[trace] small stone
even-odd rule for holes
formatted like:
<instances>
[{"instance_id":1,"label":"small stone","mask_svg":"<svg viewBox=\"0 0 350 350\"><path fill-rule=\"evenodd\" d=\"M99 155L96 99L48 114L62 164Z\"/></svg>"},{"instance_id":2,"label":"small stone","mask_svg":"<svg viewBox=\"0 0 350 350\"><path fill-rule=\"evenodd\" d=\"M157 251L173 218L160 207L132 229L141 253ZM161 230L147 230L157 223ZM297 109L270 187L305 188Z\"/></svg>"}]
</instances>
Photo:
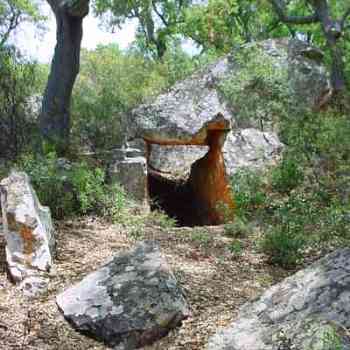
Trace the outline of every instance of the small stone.
<instances>
[{"instance_id":1,"label":"small stone","mask_svg":"<svg viewBox=\"0 0 350 350\"><path fill-rule=\"evenodd\" d=\"M31 298L39 296L47 291L49 280L42 277L32 276L31 277L27 277L19 284L19 288L23 291L23 294L27 297Z\"/></svg>"}]
</instances>

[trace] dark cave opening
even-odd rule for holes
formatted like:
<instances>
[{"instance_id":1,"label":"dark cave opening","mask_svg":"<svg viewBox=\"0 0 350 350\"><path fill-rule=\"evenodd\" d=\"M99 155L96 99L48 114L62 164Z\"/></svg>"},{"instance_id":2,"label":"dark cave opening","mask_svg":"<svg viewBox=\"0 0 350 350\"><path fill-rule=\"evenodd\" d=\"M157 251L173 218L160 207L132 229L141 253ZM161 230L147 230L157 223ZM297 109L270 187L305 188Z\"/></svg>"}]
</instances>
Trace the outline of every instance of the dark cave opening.
<instances>
[{"instance_id":1,"label":"dark cave opening","mask_svg":"<svg viewBox=\"0 0 350 350\"><path fill-rule=\"evenodd\" d=\"M190 227L203 225L198 214L198 209L194 193L189 183L182 180L173 180L162 176L157 173L149 172L148 177L149 194L151 201L151 210L159 209L165 212L170 217L176 220L178 227L186 226Z\"/></svg>"}]
</instances>

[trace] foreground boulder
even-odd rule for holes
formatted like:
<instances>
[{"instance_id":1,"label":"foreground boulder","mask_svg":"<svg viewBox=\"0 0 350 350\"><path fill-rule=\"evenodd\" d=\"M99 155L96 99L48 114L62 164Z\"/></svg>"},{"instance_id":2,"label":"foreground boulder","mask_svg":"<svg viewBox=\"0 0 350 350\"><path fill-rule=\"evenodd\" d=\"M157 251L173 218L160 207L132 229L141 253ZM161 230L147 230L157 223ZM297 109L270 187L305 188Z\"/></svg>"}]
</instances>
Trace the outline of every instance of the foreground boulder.
<instances>
[{"instance_id":1,"label":"foreground boulder","mask_svg":"<svg viewBox=\"0 0 350 350\"><path fill-rule=\"evenodd\" d=\"M80 283L60 294L57 298L57 303L65 318L78 330L118 349L136 349L151 343L164 336L173 328L179 325L183 319L189 315L189 309L183 295L157 245L153 242L142 242L133 251L118 256L98 270L85 277Z\"/></svg>"},{"instance_id":2,"label":"foreground boulder","mask_svg":"<svg viewBox=\"0 0 350 350\"><path fill-rule=\"evenodd\" d=\"M332 349L350 349L350 335L348 331L350 324L350 249L343 249L329 255L307 268L267 290L260 299L252 303L248 303L242 307L236 320L230 327L219 332L210 339L207 349L212 350L309 350Z\"/></svg>"},{"instance_id":3,"label":"foreground boulder","mask_svg":"<svg viewBox=\"0 0 350 350\"><path fill-rule=\"evenodd\" d=\"M41 273L49 271L52 265L55 245L54 231L49 208L41 205L30 183L29 178L25 173L13 171L8 178L3 179L0 183L1 202L4 232L6 243L6 256L9 273L14 282L21 282L28 294L32 294L31 286L36 290L42 289L46 279L40 277ZM40 284L40 288L36 287Z\"/></svg>"}]
</instances>

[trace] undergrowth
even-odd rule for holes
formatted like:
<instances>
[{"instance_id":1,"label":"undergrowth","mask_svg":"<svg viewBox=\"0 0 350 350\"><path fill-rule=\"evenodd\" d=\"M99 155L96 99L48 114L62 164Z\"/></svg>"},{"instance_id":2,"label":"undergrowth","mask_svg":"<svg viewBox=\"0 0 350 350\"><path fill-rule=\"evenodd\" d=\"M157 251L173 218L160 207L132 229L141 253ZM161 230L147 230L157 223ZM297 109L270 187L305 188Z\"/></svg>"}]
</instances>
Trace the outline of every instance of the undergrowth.
<instances>
[{"instance_id":1,"label":"undergrowth","mask_svg":"<svg viewBox=\"0 0 350 350\"><path fill-rule=\"evenodd\" d=\"M237 208L236 215L246 221L257 221L264 231L258 245L272 262L287 268L292 268L302 261L306 250L348 245L350 235L350 119L339 105L330 105L326 111L312 111L296 100L283 67L276 66L270 58L260 50L253 48L235 57L236 64L240 64L240 69L222 83L221 91L228 102L235 106L241 106L237 111L240 124L272 128L278 131L281 140L286 146L278 165L264 172L241 170L232 177L231 184ZM234 229L226 225L226 231L236 233Z\"/></svg>"}]
</instances>

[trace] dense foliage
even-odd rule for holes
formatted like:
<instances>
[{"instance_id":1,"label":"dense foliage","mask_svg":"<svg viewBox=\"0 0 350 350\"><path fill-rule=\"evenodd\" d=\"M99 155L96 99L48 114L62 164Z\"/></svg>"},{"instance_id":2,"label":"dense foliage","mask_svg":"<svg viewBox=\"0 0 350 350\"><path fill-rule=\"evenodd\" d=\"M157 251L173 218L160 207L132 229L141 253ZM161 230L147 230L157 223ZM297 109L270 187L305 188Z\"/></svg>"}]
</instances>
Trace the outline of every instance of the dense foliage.
<instances>
[{"instance_id":1,"label":"dense foliage","mask_svg":"<svg viewBox=\"0 0 350 350\"><path fill-rule=\"evenodd\" d=\"M31 155L22 157L17 164L18 168L25 171L30 177L34 187L42 204L49 206L55 219L61 219L78 215L92 214L104 216L109 215L114 211L120 210L124 205L125 199L125 195L122 189L117 186L112 187L105 184L105 176L104 172L101 168L88 166L85 162L69 162L65 159L59 158L52 152L44 157L40 156L35 157Z\"/></svg>"},{"instance_id":2,"label":"dense foliage","mask_svg":"<svg viewBox=\"0 0 350 350\"><path fill-rule=\"evenodd\" d=\"M346 111L336 105L331 106L325 111L311 111L293 103L293 95L288 84L288 80L283 78L283 69L273 68L267 57L263 60L253 58L262 56L254 52L248 61L246 55L238 59L242 67L239 73L229 77L222 87L223 92L230 101L243 107L238 112L243 121L269 127L273 126L278 129L281 140L286 146L282 159L278 166L263 174L246 171L240 172L232 178L232 184L238 209L236 213L245 220L256 221L264 227L264 233L261 239L261 248L270 256L272 261L286 267L294 267L304 255L305 250L325 245L342 244L349 242L350 222L348 214L350 206L348 189L350 184L350 121Z\"/></svg>"},{"instance_id":3,"label":"dense foliage","mask_svg":"<svg viewBox=\"0 0 350 350\"><path fill-rule=\"evenodd\" d=\"M40 66L32 62L23 59L17 51L13 48L4 48L0 50L0 149L0 158L10 159L14 159L30 145L39 142L34 140L36 134L37 124L36 115L39 108L41 98L39 94L42 78L44 74Z\"/></svg>"},{"instance_id":4,"label":"dense foliage","mask_svg":"<svg viewBox=\"0 0 350 350\"><path fill-rule=\"evenodd\" d=\"M0 0L0 48L3 48L7 43L12 33L18 28L21 23L28 22L34 23L38 25L41 24L44 18L40 13L38 3L36 0Z\"/></svg>"},{"instance_id":5,"label":"dense foliage","mask_svg":"<svg viewBox=\"0 0 350 350\"><path fill-rule=\"evenodd\" d=\"M82 61L80 74L73 93L72 120L72 136L75 146L79 147L83 145L90 151L106 149L122 144L125 131L122 127L127 125L127 115L131 109L146 99L156 95L187 75L206 61L212 60L210 56L206 55L197 60L193 59L181 49L175 41L169 48L161 62L148 59L141 55L137 50L131 49L125 52L121 51L116 45L101 46L93 51L82 50Z\"/></svg>"}]
</instances>

